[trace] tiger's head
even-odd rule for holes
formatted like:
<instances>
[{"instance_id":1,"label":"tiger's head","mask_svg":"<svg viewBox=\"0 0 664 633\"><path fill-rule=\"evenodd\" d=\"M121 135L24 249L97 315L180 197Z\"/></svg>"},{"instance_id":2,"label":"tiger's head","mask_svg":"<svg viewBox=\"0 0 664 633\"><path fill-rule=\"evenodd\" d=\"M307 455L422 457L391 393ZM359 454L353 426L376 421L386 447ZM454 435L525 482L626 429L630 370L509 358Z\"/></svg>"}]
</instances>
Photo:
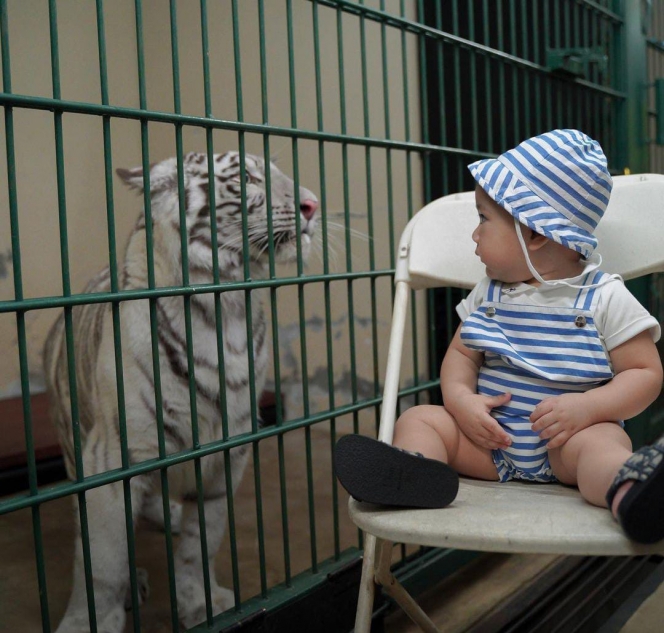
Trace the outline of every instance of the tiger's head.
<instances>
[{"instance_id":1,"label":"tiger's head","mask_svg":"<svg viewBox=\"0 0 664 633\"><path fill-rule=\"evenodd\" d=\"M214 154L213 170L208 167L208 154L191 152L183 158L184 203L190 267L212 271L212 233L211 212L216 219L216 233L220 267L225 268L242 265L246 244L250 261L263 265L267 264L270 240L273 245L276 260L282 262L295 261L298 251L298 240L304 261L308 257L315 228L318 199L310 190L300 186L297 210L294 181L269 162L270 209L268 205L266 163L258 156L246 154L242 171L239 151ZM180 209L177 162L174 157L152 165L149 174L151 207L153 223L171 231L175 247L179 249ZM118 169L117 173L128 186L142 192L144 188L144 171L140 168ZM246 209L246 240L243 233L243 215ZM246 204L243 205L242 192L243 179L246 192ZM211 190L214 186L214 209L211 209ZM297 231L297 212L300 216L300 232ZM144 226L144 219L142 215L137 226ZM271 215L271 232L268 219Z\"/></svg>"}]
</instances>

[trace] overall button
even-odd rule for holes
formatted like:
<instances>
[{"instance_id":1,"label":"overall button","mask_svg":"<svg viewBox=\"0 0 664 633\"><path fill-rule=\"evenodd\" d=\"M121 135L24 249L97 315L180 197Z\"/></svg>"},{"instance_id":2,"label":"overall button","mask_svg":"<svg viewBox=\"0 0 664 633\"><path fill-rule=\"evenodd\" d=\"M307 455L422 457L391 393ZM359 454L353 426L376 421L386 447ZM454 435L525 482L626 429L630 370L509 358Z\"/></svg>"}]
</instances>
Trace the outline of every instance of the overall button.
<instances>
[{"instance_id":1,"label":"overall button","mask_svg":"<svg viewBox=\"0 0 664 633\"><path fill-rule=\"evenodd\" d=\"M491 307L487 307L486 311L486 315L487 317L491 317L495 316L496 312L496 310L495 308L490 306Z\"/></svg>"},{"instance_id":2,"label":"overall button","mask_svg":"<svg viewBox=\"0 0 664 633\"><path fill-rule=\"evenodd\" d=\"M577 316L575 320L575 325L580 328L585 326L587 322L585 316Z\"/></svg>"}]
</instances>

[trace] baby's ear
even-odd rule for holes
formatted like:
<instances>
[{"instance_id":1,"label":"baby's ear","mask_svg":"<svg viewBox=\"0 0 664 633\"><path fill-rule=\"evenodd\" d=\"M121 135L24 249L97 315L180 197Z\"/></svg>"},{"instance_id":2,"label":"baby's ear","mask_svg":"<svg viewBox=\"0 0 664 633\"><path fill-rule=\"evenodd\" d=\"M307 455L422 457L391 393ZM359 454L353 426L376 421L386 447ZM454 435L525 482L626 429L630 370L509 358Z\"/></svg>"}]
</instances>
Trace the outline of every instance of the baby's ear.
<instances>
[{"instance_id":1,"label":"baby's ear","mask_svg":"<svg viewBox=\"0 0 664 633\"><path fill-rule=\"evenodd\" d=\"M526 241L529 249L535 251L542 247L551 241L546 237L537 232L529 228L526 230L530 230L531 234Z\"/></svg>"}]
</instances>

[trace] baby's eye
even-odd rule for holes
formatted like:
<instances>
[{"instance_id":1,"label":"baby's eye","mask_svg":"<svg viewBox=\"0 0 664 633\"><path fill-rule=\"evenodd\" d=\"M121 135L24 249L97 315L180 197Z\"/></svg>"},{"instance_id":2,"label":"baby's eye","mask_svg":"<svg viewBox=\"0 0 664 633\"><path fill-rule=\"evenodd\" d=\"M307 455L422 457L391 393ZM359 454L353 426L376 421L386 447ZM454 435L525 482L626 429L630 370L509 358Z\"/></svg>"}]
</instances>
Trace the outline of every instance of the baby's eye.
<instances>
[{"instance_id":1,"label":"baby's eye","mask_svg":"<svg viewBox=\"0 0 664 633\"><path fill-rule=\"evenodd\" d=\"M478 214L479 218L479 223L482 224L486 221L486 217L481 213Z\"/></svg>"}]
</instances>

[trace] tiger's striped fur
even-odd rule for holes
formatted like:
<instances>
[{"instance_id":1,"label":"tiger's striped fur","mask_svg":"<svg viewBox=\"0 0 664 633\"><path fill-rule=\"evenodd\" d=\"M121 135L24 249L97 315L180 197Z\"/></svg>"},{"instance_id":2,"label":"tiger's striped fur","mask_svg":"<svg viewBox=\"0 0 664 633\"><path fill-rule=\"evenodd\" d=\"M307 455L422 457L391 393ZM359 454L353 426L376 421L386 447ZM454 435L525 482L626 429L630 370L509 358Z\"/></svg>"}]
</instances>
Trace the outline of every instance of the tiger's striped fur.
<instances>
[{"instance_id":1,"label":"tiger's striped fur","mask_svg":"<svg viewBox=\"0 0 664 633\"><path fill-rule=\"evenodd\" d=\"M211 283L213 269L209 187L215 187L219 269L222 282L244 280L244 245L242 237L241 178L245 179L250 272L252 279L266 277L268 234L264 160L246 154L244 174L237 151L214 156L214 174L208 174L207 154L189 153L183 161L189 284ZM121 459L112 311L109 303L95 303L74 308L72 317L83 474L87 476L121 467ZM138 463L158 457L157 410L151 344L149 300L130 300L120 303L123 369L129 462ZM86 494L95 585L95 602L100 630L122 632L125 623L124 596L129 582L122 484L118 483L93 489ZM225 376L224 390L230 435L245 433L252 429L248 353L252 353L256 395L263 389L267 369L266 322L259 290L251 293L253 339L248 342L245 291L221 292L221 320ZM184 303L182 296L168 296L156 300L160 379L166 453L175 453L193 446ZM197 497L193 462L188 462L169 468L169 492L182 503L182 537L175 561L180 620L187 628L205 619L199 520L196 507ZM190 298L194 364L193 371L199 438L201 444L222 438L222 424L214 294L197 292ZM150 167L150 187L156 287L177 287L183 284L180 228L177 163L174 157ZM299 191L301 232L297 235L294 182L270 163L273 240L278 261L294 260L299 239L303 256L307 257L315 224L316 196L302 186ZM57 428L69 477L76 479L64 315L57 320L47 338L44 351L45 371L53 420ZM226 511L226 489L222 453L202 458L208 556L213 560L223 536ZM117 281L121 290L148 288L145 217L141 215L130 237ZM58 632L67 633L89 630L81 545L77 540L73 593ZM131 479L132 509L135 519L162 507L158 475L153 472ZM238 485L247 460L245 445L230 451L233 487ZM232 606L232 594L211 579L215 611ZM84 292L109 292L111 276L108 267L91 280ZM117 171L126 184L142 192L144 175L140 169Z\"/></svg>"}]
</instances>

